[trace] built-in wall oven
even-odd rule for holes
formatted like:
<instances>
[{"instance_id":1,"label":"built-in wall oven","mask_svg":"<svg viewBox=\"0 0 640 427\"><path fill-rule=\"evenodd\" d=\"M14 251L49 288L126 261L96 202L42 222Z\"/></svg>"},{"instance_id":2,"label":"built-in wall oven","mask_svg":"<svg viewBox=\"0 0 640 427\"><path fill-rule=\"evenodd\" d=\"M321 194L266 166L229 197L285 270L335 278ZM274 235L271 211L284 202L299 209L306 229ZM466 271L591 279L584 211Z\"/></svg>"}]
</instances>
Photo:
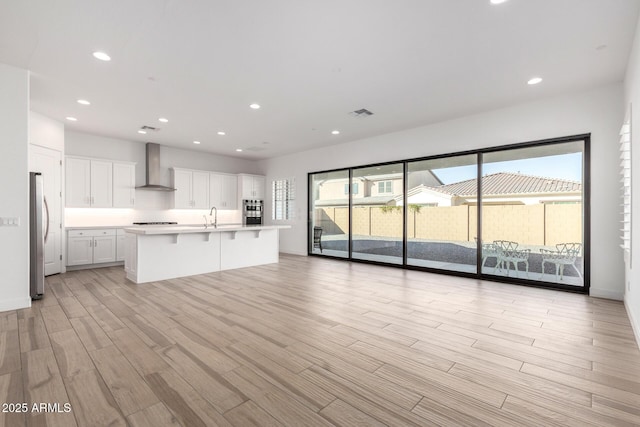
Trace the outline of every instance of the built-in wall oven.
<instances>
[{"instance_id":1,"label":"built-in wall oven","mask_svg":"<svg viewBox=\"0 0 640 427\"><path fill-rule=\"evenodd\" d=\"M263 215L264 211L263 206L263 200L243 200L243 225L263 225Z\"/></svg>"}]
</instances>

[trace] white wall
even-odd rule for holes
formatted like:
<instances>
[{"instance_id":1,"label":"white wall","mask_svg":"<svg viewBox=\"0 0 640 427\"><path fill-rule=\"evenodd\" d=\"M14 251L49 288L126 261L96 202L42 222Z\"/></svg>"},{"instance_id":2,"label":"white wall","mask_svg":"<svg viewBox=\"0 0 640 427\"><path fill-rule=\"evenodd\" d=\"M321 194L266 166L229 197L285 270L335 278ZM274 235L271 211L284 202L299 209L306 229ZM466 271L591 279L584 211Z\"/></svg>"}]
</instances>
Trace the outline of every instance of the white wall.
<instances>
[{"instance_id":1,"label":"white wall","mask_svg":"<svg viewBox=\"0 0 640 427\"><path fill-rule=\"evenodd\" d=\"M0 155L0 206L0 217L18 217L21 225L14 227L0 227L0 271L2 275L0 282L0 311L29 307L31 302L29 295L29 253L28 176L29 86L29 76L28 71L0 64Z\"/></svg>"},{"instance_id":2,"label":"white wall","mask_svg":"<svg viewBox=\"0 0 640 427\"><path fill-rule=\"evenodd\" d=\"M203 222L202 214L208 214L209 210L186 210L170 209L170 201L174 193L142 190L137 190L135 209L65 209L65 223L66 227L109 225L129 225L135 221L175 221L183 224ZM65 155L72 155L120 161L136 162L136 185L140 186L146 183L145 143L110 138L79 132L67 131L65 135ZM161 184L170 186L170 167L175 167L231 173L260 173L259 164L255 161L216 155L200 151L185 150L161 145L160 157L161 175ZM237 223L241 221L241 211L225 211L219 210L218 215L218 223Z\"/></svg>"},{"instance_id":3,"label":"white wall","mask_svg":"<svg viewBox=\"0 0 640 427\"><path fill-rule=\"evenodd\" d=\"M29 142L30 144L42 146L48 148L64 153L65 140L64 129L64 124L38 113L31 111L29 114Z\"/></svg>"},{"instance_id":4,"label":"white wall","mask_svg":"<svg viewBox=\"0 0 640 427\"><path fill-rule=\"evenodd\" d=\"M585 133L592 133L591 198L592 221L591 295L619 299L623 297L624 266L618 238L619 218L618 210L619 198L617 139L622 113L622 85L617 84L580 93L551 98L430 125L373 137L341 145L313 150L263 161L263 167L267 175L267 189L273 179L294 176L297 182L297 220L291 221L292 229L281 231L280 251L302 255L307 253L307 173L317 171L461 151ZM270 213L271 201L267 197L265 210Z\"/></svg>"},{"instance_id":5,"label":"white wall","mask_svg":"<svg viewBox=\"0 0 640 427\"><path fill-rule=\"evenodd\" d=\"M639 19L635 37L634 43L627 70L624 88L625 108L630 104L632 104L632 183L632 254L631 264L626 266L625 304L635 332L637 342L640 347L640 21ZM619 120L621 125L624 118L622 115Z\"/></svg>"}]
</instances>

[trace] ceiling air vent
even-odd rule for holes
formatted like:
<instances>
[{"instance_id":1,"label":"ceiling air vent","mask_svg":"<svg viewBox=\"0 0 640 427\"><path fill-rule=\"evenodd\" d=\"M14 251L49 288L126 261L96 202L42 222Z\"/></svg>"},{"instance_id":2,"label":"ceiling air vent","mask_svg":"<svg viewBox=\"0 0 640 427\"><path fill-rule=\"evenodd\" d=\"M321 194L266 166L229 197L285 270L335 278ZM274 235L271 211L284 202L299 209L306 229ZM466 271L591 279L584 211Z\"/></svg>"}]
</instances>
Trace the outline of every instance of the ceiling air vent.
<instances>
[{"instance_id":1,"label":"ceiling air vent","mask_svg":"<svg viewBox=\"0 0 640 427\"><path fill-rule=\"evenodd\" d=\"M356 110L349 113L352 116L360 118L364 118L372 115L374 114L370 111L364 108L362 109Z\"/></svg>"},{"instance_id":2,"label":"ceiling air vent","mask_svg":"<svg viewBox=\"0 0 640 427\"><path fill-rule=\"evenodd\" d=\"M144 125L139 129L146 131L159 131L160 129L155 127Z\"/></svg>"}]
</instances>

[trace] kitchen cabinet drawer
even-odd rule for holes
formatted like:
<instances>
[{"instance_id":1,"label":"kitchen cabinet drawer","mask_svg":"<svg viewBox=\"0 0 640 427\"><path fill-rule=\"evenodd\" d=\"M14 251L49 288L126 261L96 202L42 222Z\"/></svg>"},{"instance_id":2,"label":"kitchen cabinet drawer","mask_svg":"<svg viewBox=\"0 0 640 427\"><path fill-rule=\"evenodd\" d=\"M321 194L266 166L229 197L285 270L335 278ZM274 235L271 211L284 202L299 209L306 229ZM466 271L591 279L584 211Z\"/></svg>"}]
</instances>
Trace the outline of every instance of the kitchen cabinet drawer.
<instances>
[{"instance_id":1,"label":"kitchen cabinet drawer","mask_svg":"<svg viewBox=\"0 0 640 427\"><path fill-rule=\"evenodd\" d=\"M68 230L68 237L74 237L91 236L89 237L98 236L116 236L116 229L83 229L81 230Z\"/></svg>"}]
</instances>

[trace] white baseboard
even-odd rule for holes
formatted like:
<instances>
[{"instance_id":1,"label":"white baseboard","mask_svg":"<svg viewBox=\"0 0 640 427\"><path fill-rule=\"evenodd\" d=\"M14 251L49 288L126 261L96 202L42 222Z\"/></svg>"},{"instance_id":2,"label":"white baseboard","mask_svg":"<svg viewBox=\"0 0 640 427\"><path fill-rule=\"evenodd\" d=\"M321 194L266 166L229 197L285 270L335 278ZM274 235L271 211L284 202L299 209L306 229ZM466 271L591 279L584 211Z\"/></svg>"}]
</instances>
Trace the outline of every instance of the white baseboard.
<instances>
[{"instance_id":1,"label":"white baseboard","mask_svg":"<svg viewBox=\"0 0 640 427\"><path fill-rule=\"evenodd\" d=\"M31 307L31 297L23 297L25 298L20 298L9 300L0 301L0 312L20 309L27 308Z\"/></svg>"},{"instance_id":2,"label":"white baseboard","mask_svg":"<svg viewBox=\"0 0 640 427\"><path fill-rule=\"evenodd\" d=\"M640 319L634 318L633 312L630 309L627 302L627 300L625 297L624 302L626 310L626 311L630 320L631 325L635 335L636 343L637 344L639 349L640 349Z\"/></svg>"},{"instance_id":3,"label":"white baseboard","mask_svg":"<svg viewBox=\"0 0 640 427\"><path fill-rule=\"evenodd\" d=\"M118 261L116 262L105 263L97 264L91 264L71 266L66 266L66 268L65 272L68 271L75 271L89 269L101 268L105 267L124 266L124 261Z\"/></svg>"},{"instance_id":4,"label":"white baseboard","mask_svg":"<svg viewBox=\"0 0 640 427\"><path fill-rule=\"evenodd\" d=\"M603 289L599 289L592 287L590 289L589 295L593 297L609 299L613 300L624 301L624 292L614 291Z\"/></svg>"},{"instance_id":5,"label":"white baseboard","mask_svg":"<svg viewBox=\"0 0 640 427\"><path fill-rule=\"evenodd\" d=\"M308 253L304 251L300 251L282 250L281 248L280 253L285 254L296 255L303 256L307 256L308 254Z\"/></svg>"}]
</instances>

